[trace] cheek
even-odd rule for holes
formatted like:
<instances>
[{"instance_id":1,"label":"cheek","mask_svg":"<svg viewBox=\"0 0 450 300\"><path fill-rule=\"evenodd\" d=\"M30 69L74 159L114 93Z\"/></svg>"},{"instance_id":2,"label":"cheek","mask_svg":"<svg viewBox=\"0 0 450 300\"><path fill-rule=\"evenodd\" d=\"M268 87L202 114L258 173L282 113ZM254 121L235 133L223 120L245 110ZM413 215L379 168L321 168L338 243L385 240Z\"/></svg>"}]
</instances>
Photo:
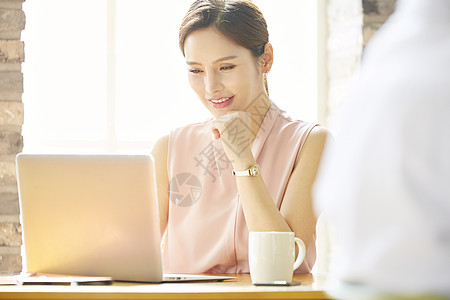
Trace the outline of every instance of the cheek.
<instances>
[{"instance_id":1,"label":"cheek","mask_svg":"<svg viewBox=\"0 0 450 300\"><path fill-rule=\"evenodd\" d=\"M248 81L248 78L245 73L245 72L240 71L242 72L235 72L226 74L221 78L221 82L224 87L228 90L231 90L232 92L236 92L246 86Z\"/></svg>"},{"instance_id":2,"label":"cheek","mask_svg":"<svg viewBox=\"0 0 450 300\"><path fill-rule=\"evenodd\" d=\"M250 90L254 89L258 83L258 74L253 70L246 70L242 72L239 72L239 74L234 74L237 75L229 79L228 83L228 87L237 89L242 91L243 90L248 92Z\"/></svg>"},{"instance_id":3,"label":"cheek","mask_svg":"<svg viewBox=\"0 0 450 300\"><path fill-rule=\"evenodd\" d=\"M189 83L191 87L196 93L200 95L199 93L200 93L202 89L202 85L203 83L201 79L201 78L190 75L189 74L188 79Z\"/></svg>"}]
</instances>

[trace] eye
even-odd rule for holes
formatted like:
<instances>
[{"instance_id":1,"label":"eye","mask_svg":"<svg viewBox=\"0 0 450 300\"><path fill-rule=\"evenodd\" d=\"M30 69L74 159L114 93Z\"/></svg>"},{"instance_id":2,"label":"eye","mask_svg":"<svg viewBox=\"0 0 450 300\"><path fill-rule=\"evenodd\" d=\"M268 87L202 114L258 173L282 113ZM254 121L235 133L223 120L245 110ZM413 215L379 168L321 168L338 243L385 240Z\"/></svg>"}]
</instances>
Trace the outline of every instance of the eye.
<instances>
[{"instance_id":1,"label":"eye","mask_svg":"<svg viewBox=\"0 0 450 300\"><path fill-rule=\"evenodd\" d=\"M189 72L195 74L197 74L203 71L200 70L198 69L189 69Z\"/></svg>"},{"instance_id":2,"label":"eye","mask_svg":"<svg viewBox=\"0 0 450 300\"><path fill-rule=\"evenodd\" d=\"M236 66L234 65L228 65L230 66L226 66L220 67L220 70L226 71L231 70Z\"/></svg>"}]
</instances>

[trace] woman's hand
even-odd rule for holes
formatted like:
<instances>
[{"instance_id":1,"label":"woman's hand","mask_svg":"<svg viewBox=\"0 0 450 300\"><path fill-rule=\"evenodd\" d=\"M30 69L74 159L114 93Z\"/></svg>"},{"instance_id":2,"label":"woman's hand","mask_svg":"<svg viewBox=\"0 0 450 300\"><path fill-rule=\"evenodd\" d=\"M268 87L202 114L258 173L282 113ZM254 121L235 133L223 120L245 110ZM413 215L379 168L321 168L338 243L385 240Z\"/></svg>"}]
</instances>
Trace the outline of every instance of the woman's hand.
<instances>
[{"instance_id":1,"label":"woman's hand","mask_svg":"<svg viewBox=\"0 0 450 300\"><path fill-rule=\"evenodd\" d=\"M252 122L250 113L243 111L231 111L216 119L212 125L212 131L216 139L221 139L226 155L236 170L242 170L246 169L255 163L255 160L251 151L251 147L255 138L255 134L251 129L251 122Z\"/></svg>"}]
</instances>

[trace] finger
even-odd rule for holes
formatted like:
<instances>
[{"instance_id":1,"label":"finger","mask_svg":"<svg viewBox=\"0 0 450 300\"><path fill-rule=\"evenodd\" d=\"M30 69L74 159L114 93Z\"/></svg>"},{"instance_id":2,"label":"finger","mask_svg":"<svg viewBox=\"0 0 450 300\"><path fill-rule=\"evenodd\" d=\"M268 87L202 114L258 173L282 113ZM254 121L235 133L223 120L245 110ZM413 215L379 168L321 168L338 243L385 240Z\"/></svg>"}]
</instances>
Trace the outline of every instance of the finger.
<instances>
[{"instance_id":1,"label":"finger","mask_svg":"<svg viewBox=\"0 0 450 300\"><path fill-rule=\"evenodd\" d=\"M219 139L220 137L220 132L222 132L226 126L227 122L227 120L221 117L221 118L215 120L212 124L212 125L211 129L213 133L216 137L216 139Z\"/></svg>"},{"instance_id":2,"label":"finger","mask_svg":"<svg viewBox=\"0 0 450 300\"><path fill-rule=\"evenodd\" d=\"M212 128L212 133L213 133L216 140L220 139L220 131L216 128Z\"/></svg>"}]
</instances>

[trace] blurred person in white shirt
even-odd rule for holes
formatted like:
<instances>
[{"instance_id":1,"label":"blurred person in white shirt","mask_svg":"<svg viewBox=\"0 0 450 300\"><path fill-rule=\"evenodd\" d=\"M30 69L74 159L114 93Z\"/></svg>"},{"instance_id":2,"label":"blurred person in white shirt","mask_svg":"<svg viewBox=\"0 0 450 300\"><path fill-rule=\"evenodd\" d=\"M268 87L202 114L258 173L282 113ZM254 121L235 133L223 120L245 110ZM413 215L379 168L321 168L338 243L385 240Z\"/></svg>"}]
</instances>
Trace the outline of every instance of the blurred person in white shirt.
<instances>
[{"instance_id":1,"label":"blurred person in white shirt","mask_svg":"<svg viewBox=\"0 0 450 300\"><path fill-rule=\"evenodd\" d=\"M358 80L344 105L336 142L327 146L315 187L315 200L316 212L324 214L330 225L336 228L338 244L330 262L330 293L337 297L361 299L381 296L428 298L437 297L450 298L450 0L398 0L395 12L375 35L366 47Z\"/></svg>"}]
</instances>

